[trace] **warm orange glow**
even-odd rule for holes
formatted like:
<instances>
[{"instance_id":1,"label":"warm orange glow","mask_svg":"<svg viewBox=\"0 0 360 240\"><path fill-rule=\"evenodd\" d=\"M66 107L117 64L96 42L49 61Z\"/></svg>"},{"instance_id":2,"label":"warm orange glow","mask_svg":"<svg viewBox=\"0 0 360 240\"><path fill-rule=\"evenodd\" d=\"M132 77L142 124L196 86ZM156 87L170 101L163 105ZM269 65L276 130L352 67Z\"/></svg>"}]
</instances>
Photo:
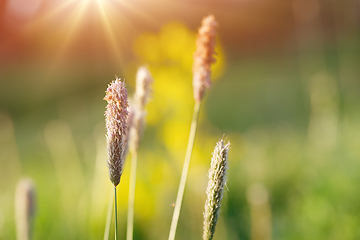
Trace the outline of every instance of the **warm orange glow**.
<instances>
[{"instance_id":1,"label":"warm orange glow","mask_svg":"<svg viewBox=\"0 0 360 240\"><path fill-rule=\"evenodd\" d=\"M74 6L74 10L72 14L69 17L67 22L64 26L62 30L64 33L65 38L63 42L59 49L58 53L55 59L55 64L57 59L58 61L66 51L66 50L71 43L72 40L77 34L76 30L80 27L81 21L83 21L83 17L85 13L86 8L87 10L89 0L82 0L78 5Z\"/></svg>"},{"instance_id":2,"label":"warm orange glow","mask_svg":"<svg viewBox=\"0 0 360 240\"><path fill-rule=\"evenodd\" d=\"M37 8L29 8L32 12L30 17L24 21L20 22L21 26L21 31L34 40L34 41L43 51L46 56L51 58L51 63L50 72L60 64L65 63L82 53L97 57L97 53L103 56L121 69L124 61L124 45L128 44L129 34L136 35L137 31L130 18L135 17L153 25L160 25L144 12L140 11L132 2L124 0L60 0L49 1L37 0ZM23 14L24 9L17 11L19 5L23 0L11 0L8 8L15 14Z\"/></svg>"},{"instance_id":3,"label":"warm orange glow","mask_svg":"<svg viewBox=\"0 0 360 240\"><path fill-rule=\"evenodd\" d=\"M116 39L111 21L107 14L109 10L108 5L104 5L107 4L104 0L97 0L98 5L98 9L100 13L101 22L102 22L106 37L114 51L116 60L117 60L119 66L123 66L123 62L121 56L120 50Z\"/></svg>"}]
</instances>

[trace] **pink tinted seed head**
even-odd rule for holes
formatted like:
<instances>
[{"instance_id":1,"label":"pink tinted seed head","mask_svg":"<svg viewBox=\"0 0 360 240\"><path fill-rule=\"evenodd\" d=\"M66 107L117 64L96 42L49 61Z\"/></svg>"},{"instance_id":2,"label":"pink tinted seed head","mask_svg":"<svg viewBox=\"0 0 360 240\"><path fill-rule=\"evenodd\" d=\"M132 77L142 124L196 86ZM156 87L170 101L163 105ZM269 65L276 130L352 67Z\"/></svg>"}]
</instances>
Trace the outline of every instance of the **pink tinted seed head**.
<instances>
[{"instance_id":1,"label":"pink tinted seed head","mask_svg":"<svg viewBox=\"0 0 360 240\"><path fill-rule=\"evenodd\" d=\"M130 131L129 144L131 151L136 151L139 147L140 139L145 125L145 121L146 111L145 109L150 97L152 91L151 86L153 82L153 79L150 72L147 67L143 66L138 69L136 77L136 89L134 97L134 103L132 107L134 114L132 124Z\"/></svg>"},{"instance_id":2,"label":"pink tinted seed head","mask_svg":"<svg viewBox=\"0 0 360 240\"><path fill-rule=\"evenodd\" d=\"M139 109L144 110L150 96L151 92L151 84L153 83L153 79L147 67L143 66L141 67L139 67L139 68L136 75L136 89L134 98L135 102L135 103Z\"/></svg>"},{"instance_id":3,"label":"pink tinted seed head","mask_svg":"<svg viewBox=\"0 0 360 240\"><path fill-rule=\"evenodd\" d=\"M106 135L107 144L108 162L109 174L111 182L116 186L119 184L122 172L124 159L124 153L126 141L127 127L128 106L127 93L124 82L117 78L115 81L108 85L104 99L108 102L105 113L106 121L107 134Z\"/></svg>"},{"instance_id":4,"label":"pink tinted seed head","mask_svg":"<svg viewBox=\"0 0 360 240\"><path fill-rule=\"evenodd\" d=\"M129 150L130 139L129 139L131 136L131 130L133 127L134 120L135 110L131 103L131 102L129 103L128 112L127 125L127 129L126 140L124 150L124 157L125 159Z\"/></svg>"}]
</instances>

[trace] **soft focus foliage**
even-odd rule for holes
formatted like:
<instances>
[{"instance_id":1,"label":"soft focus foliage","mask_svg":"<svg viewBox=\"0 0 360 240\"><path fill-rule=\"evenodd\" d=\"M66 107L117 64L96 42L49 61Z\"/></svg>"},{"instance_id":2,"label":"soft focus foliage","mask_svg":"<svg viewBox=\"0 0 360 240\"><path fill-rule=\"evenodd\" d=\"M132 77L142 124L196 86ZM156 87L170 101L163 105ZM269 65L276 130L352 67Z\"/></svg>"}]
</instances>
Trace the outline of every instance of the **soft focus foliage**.
<instances>
[{"instance_id":1,"label":"soft focus foliage","mask_svg":"<svg viewBox=\"0 0 360 240\"><path fill-rule=\"evenodd\" d=\"M223 45L222 33L237 36L239 32L219 21L216 63L213 67L212 86L207 92L203 103L176 239L201 239L203 212L206 195L207 174L214 145L225 132L232 145L229 155L228 178L214 239L248 240L252 234L270 226L273 239L342 239L347 240L360 238L359 226L360 194L357 190L360 177L360 106L358 56L360 38L357 31L359 24L356 19L348 28L341 29L342 19L334 7L335 28L323 33L319 19L312 16L323 11L315 11L320 5L313 6L313 15L303 15L304 1L297 0L293 6L297 16L293 34L273 49L265 44L256 49L246 51L245 47ZM154 79L152 98L147 108L146 125L140 145L136 189L134 239L167 239L188 137L193 107L192 76L191 72L195 47L196 28L181 22L168 22L157 29L140 33L129 50L135 57L123 62L122 70L107 69L74 59L54 75L49 75L47 66L42 61L11 67L1 66L0 79L0 239L15 239L14 200L16 183L22 176L30 176L34 181L37 191L37 209L34 225L34 239L102 239L107 207L113 189L107 173L104 111L106 103L102 100L106 86L116 75L125 79L130 97L134 91L136 68L143 64L147 64ZM125 162L123 173L118 189L119 231L121 240L125 237L129 171L128 158ZM238 23L249 31L253 26L262 26L270 33L283 18L272 12L270 0L265 6L272 14L265 12L257 25L257 15ZM263 43L260 27L246 40L255 44ZM253 194L256 202L258 192L267 194L260 205L252 205ZM256 219L266 219L266 226L257 223ZM253 186L261 186L261 191L253 191ZM242 55L234 53L235 47Z\"/></svg>"}]
</instances>

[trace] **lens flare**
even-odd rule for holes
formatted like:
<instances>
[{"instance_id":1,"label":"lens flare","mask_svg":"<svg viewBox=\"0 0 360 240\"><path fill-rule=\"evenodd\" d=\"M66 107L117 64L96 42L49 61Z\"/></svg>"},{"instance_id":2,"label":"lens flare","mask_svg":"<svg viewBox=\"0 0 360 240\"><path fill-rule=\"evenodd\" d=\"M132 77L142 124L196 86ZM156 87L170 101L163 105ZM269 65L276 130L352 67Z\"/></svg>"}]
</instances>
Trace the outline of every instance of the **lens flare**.
<instances>
[{"instance_id":1,"label":"lens flare","mask_svg":"<svg viewBox=\"0 0 360 240\"><path fill-rule=\"evenodd\" d=\"M78 57L78 53L96 57L105 55L105 59L121 69L124 64L124 50L129 40L129 34L135 35L137 30L133 23L133 19L142 19L149 24L158 25L144 12L139 10L139 6L134 5L135 3L124 0L54 0L52 1L42 1L36 15L31 21L27 22L24 32L29 35L37 39L39 46L51 54L52 64L55 68L61 64L66 62L68 64L74 59ZM10 0L18 2L23 0Z\"/></svg>"}]
</instances>

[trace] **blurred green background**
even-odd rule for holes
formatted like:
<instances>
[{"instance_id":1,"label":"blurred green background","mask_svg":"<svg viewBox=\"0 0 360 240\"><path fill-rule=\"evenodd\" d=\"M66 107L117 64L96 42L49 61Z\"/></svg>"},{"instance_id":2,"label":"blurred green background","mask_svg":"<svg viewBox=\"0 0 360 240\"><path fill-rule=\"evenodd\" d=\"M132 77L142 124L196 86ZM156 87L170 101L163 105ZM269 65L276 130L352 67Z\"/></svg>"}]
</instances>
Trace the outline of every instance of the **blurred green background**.
<instances>
[{"instance_id":1,"label":"blurred green background","mask_svg":"<svg viewBox=\"0 0 360 240\"><path fill-rule=\"evenodd\" d=\"M107 173L104 112L106 103L103 99L107 85L117 76L125 79L130 97L134 93L136 69L146 63L154 77L153 96L148 108L147 124L140 147L136 190L134 239L167 239L188 138L194 101L192 96L192 58L195 47L196 32L203 16L213 13L218 21L217 62L213 68L213 84L204 98L176 239L202 239L202 219L210 158L216 142L224 134L230 142L228 182L214 239L360 239L360 193L357 189L360 178L360 67L359 2L354 0L224 1L118 0L5 0L0 3L0 239L15 239L14 206L14 192L17 183L22 176L32 177L36 185L37 207L33 239L102 239L111 186ZM125 239L129 170L128 157L119 188L119 230L121 239Z\"/></svg>"}]
</instances>

